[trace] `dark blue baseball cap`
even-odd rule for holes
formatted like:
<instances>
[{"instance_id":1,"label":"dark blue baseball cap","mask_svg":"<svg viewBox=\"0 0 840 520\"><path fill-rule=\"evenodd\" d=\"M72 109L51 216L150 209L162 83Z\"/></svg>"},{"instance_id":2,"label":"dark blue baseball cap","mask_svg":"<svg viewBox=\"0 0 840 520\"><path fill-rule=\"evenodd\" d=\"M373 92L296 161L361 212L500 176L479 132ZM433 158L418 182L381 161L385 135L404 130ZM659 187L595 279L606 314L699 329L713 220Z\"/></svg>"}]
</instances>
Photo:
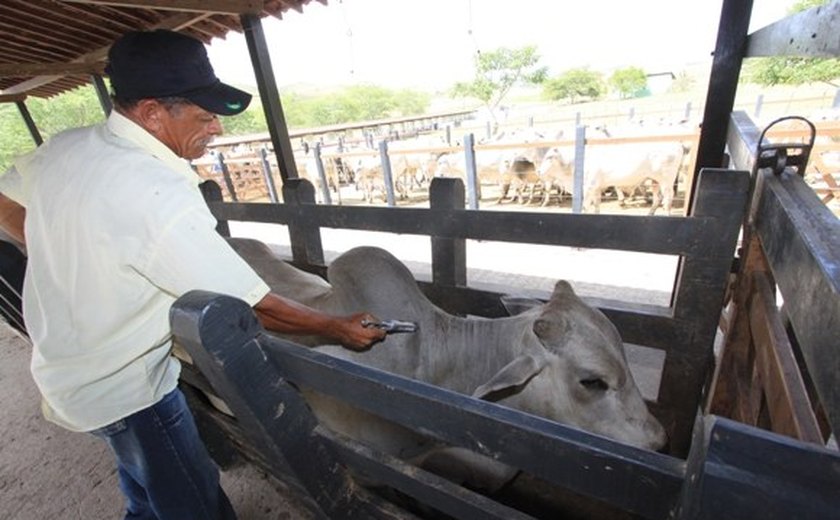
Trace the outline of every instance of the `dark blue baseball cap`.
<instances>
[{"instance_id":1,"label":"dark blue baseball cap","mask_svg":"<svg viewBox=\"0 0 840 520\"><path fill-rule=\"evenodd\" d=\"M203 43L193 37L167 30L135 31L125 34L112 45L109 51L109 62L105 70L111 80L111 85L116 97L129 100L169 97L182 97L210 112L221 115L235 115L245 110L251 101L251 95L221 82L215 75Z\"/></svg>"}]
</instances>

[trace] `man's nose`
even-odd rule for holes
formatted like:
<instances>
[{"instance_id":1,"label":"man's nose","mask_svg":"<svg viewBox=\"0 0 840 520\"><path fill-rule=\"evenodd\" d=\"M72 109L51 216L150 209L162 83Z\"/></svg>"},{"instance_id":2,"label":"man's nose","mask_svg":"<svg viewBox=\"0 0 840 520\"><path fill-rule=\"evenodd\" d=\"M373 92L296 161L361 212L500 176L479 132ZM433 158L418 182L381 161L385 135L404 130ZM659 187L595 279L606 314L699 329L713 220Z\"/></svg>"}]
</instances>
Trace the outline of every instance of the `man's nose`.
<instances>
[{"instance_id":1,"label":"man's nose","mask_svg":"<svg viewBox=\"0 0 840 520\"><path fill-rule=\"evenodd\" d=\"M219 135L223 134L223 126L221 121L219 118L215 118L208 128L209 132L213 135Z\"/></svg>"}]
</instances>

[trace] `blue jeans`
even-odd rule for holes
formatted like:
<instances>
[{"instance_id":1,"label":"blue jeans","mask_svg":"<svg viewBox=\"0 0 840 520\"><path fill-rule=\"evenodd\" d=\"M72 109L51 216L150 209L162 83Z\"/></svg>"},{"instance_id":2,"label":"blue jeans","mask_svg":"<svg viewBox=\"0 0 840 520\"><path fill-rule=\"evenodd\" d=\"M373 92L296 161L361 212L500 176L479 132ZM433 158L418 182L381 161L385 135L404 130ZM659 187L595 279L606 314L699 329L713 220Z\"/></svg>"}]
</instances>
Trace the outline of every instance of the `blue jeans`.
<instances>
[{"instance_id":1,"label":"blue jeans","mask_svg":"<svg viewBox=\"0 0 840 520\"><path fill-rule=\"evenodd\" d=\"M192 415L180 390L176 388L156 404L91 433L107 441L116 456L120 487L127 500L125 520L231 520L236 518L235 512L219 484L219 471L209 455L198 434Z\"/></svg>"}]
</instances>

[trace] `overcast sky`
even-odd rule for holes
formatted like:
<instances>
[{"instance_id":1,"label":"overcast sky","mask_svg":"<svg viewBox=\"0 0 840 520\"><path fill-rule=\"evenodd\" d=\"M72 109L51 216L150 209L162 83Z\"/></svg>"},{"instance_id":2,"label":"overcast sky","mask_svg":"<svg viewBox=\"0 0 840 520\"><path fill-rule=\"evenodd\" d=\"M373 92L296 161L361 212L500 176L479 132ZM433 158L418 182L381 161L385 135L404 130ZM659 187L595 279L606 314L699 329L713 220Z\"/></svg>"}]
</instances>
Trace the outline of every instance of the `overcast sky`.
<instances>
[{"instance_id":1,"label":"overcast sky","mask_svg":"<svg viewBox=\"0 0 840 520\"><path fill-rule=\"evenodd\" d=\"M392 87L446 88L456 81L471 79L475 53L499 48L535 45L550 75L558 75L569 68L586 66L603 72L615 67L638 66L649 72L679 71L685 64L709 60L714 46L722 0L515 0L332 0L325 6L313 0L302 12L288 11L282 21L272 18L262 19L278 85L305 84L332 85L371 83ZM241 85L255 84L243 36L232 32L225 40L215 40L208 49L217 74L225 81ZM751 31L784 17L793 0L754 0Z\"/></svg>"}]
</instances>

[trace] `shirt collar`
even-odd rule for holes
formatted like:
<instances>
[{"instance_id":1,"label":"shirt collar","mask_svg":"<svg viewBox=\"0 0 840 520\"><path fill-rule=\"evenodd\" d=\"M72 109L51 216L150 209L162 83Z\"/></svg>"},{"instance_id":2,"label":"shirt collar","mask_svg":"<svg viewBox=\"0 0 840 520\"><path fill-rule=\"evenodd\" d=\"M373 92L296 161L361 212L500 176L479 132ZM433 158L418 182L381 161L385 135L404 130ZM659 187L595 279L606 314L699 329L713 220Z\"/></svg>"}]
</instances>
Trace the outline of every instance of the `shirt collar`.
<instances>
[{"instance_id":1,"label":"shirt collar","mask_svg":"<svg viewBox=\"0 0 840 520\"><path fill-rule=\"evenodd\" d=\"M187 160L179 157L168 147L140 126L116 110L112 110L108 118L106 125L112 133L135 144L160 160L173 170L183 174L197 185L202 181L192 168Z\"/></svg>"}]
</instances>

